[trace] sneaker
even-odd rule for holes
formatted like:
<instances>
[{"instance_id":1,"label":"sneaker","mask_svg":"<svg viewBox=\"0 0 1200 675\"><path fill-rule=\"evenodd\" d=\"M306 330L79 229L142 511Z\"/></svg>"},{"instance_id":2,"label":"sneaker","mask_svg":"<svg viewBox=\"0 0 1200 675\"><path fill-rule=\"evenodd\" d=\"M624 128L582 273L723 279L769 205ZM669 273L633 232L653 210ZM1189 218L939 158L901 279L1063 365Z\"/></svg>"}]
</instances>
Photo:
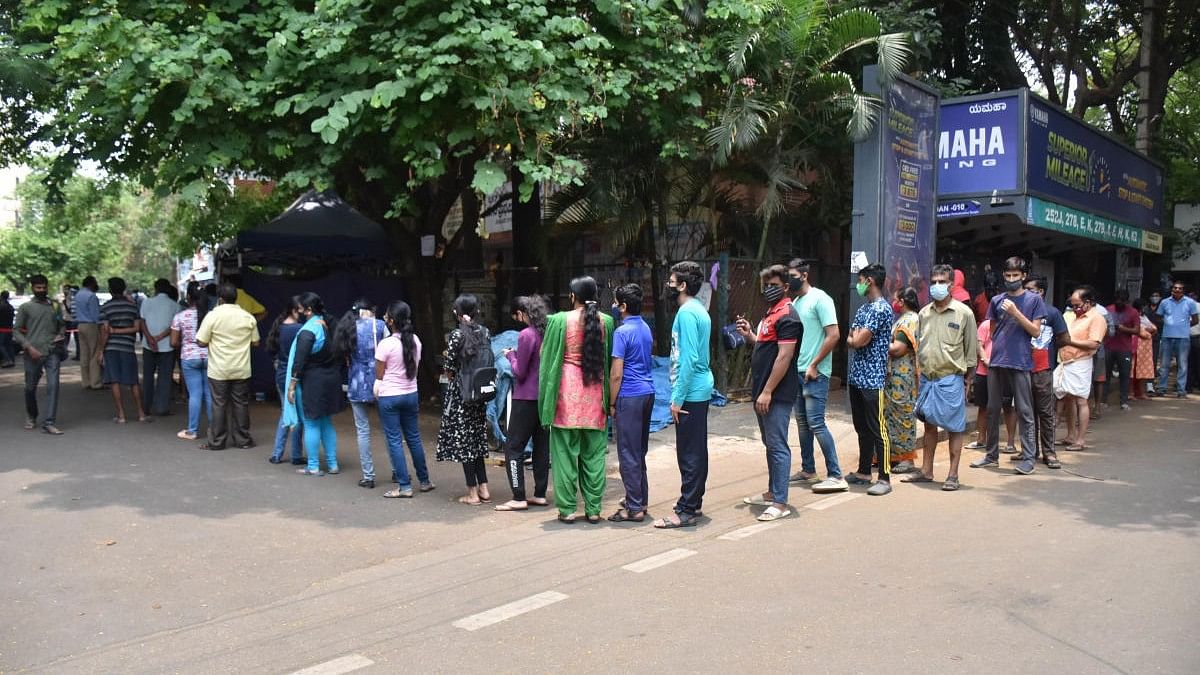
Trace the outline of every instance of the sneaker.
<instances>
[{"instance_id":1,"label":"sneaker","mask_svg":"<svg viewBox=\"0 0 1200 675\"><path fill-rule=\"evenodd\" d=\"M965 445L963 449L974 450L986 450L986 445L977 441L973 441L970 443Z\"/></svg>"},{"instance_id":2,"label":"sneaker","mask_svg":"<svg viewBox=\"0 0 1200 675\"><path fill-rule=\"evenodd\" d=\"M889 481L878 481L869 487L866 493L871 496L882 496L890 494L893 490Z\"/></svg>"},{"instance_id":3,"label":"sneaker","mask_svg":"<svg viewBox=\"0 0 1200 675\"><path fill-rule=\"evenodd\" d=\"M812 493L821 494L839 492L844 492L848 490L848 484L846 480L842 478L835 478L831 477L812 486Z\"/></svg>"},{"instance_id":4,"label":"sneaker","mask_svg":"<svg viewBox=\"0 0 1200 675\"><path fill-rule=\"evenodd\" d=\"M1033 461L1026 461L1017 465L1014 470L1017 474L1028 475L1034 473L1036 469L1036 466Z\"/></svg>"},{"instance_id":5,"label":"sneaker","mask_svg":"<svg viewBox=\"0 0 1200 675\"><path fill-rule=\"evenodd\" d=\"M971 463L970 466L972 468L981 468L989 466L997 466L999 462L995 459L992 459L986 456Z\"/></svg>"},{"instance_id":6,"label":"sneaker","mask_svg":"<svg viewBox=\"0 0 1200 675\"><path fill-rule=\"evenodd\" d=\"M1119 408L1123 411L1127 411L1131 409L1131 406L1127 403L1122 403Z\"/></svg>"}]
</instances>

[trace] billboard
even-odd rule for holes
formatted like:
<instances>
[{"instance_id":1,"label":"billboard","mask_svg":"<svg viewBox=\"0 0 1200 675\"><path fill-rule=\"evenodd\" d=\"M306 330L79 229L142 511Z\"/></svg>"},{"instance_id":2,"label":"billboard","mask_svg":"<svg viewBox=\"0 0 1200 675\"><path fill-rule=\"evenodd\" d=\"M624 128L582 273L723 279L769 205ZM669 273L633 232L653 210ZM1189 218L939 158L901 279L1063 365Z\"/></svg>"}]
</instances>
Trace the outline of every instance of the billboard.
<instances>
[{"instance_id":1,"label":"billboard","mask_svg":"<svg viewBox=\"0 0 1200 675\"><path fill-rule=\"evenodd\" d=\"M882 262L886 271L885 293L889 293L908 284L916 288L923 302L927 299L927 287L924 280L933 262L936 233L936 213L937 199L935 158L938 124L938 96L903 79L896 79L887 90L882 125L882 191L881 198Z\"/></svg>"},{"instance_id":2,"label":"billboard","mask_svg":"<svg viewBox=\"0 0 1200 675\"><path fill-rule=\"evenodd\" d=\"M986 196L997 190L1002 193L1017 191L1019 187L1021 136L1021 102L1018 93L987 100L974 100L941 105L938 141L938 196L967 195Z\"/></svg>"},{"instance_id":3,"label":"billboard","mask_svg":"<svg viewBox=\"0 0 1200 675\"><path fill-rule=\"evenodd\" d=\"M1122 145L1064 111L1030 96L1028 103L1026 140L1027 150L1027 175L1026 192L1144 229L1159 230L1162 226L1163 202L1163 173L1158 166L1140 154Z\"/></svg>"}]
</instances>

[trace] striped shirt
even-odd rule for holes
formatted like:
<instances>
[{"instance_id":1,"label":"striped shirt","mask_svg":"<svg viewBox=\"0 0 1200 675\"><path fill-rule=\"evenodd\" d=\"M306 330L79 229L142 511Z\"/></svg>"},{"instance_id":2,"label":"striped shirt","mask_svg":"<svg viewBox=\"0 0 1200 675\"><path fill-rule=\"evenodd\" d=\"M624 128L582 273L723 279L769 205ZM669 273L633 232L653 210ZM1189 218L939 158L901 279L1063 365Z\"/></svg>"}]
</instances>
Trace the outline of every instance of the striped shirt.
<instances>
[{"instance_id":1,"label":"striped shirt","mask_svg":"<svg viewBox=\"0 0 1200 675\"><path fill-rule=\"evenodd\" d=\"M107 325L110 329L134 327L139 319L139 312L136 304L123 298L114 298L102 306L100 310L100 325ZM105 345L105 351L114 351L131 353L135 352L136 333L116 334L110 332Z\"/></svg>"}]
</instances>

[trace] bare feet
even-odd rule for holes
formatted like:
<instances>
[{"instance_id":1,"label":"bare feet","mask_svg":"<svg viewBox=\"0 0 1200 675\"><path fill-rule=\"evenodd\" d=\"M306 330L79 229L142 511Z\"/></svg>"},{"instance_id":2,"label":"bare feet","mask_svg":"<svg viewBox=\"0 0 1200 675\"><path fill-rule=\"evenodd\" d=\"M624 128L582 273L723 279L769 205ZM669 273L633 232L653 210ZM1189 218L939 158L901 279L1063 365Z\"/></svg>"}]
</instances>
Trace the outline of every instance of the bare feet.
<instances>
[{"instance_id":1,"label":"bare feet","mask_svg":"<svg viewBox=\"0 0 1200 675\"><path fill-rule=\"evenodd\" d=\"M509 501L494 507L495 511L507 512L514 511L524 511L528 509L528 503L525 501L511 500Z\"/></svg>"},{"instance_id":2,"label":"bare feet","mask_svg":"<svg viewBox=\"0 0 1200 675\"><path fill-rule=\"evenodd\" d=\"M486 483L481 483L477 489L477 495L479 500L483 503L490 503L491 501L490 491L489 490Z\"/></svg>"}]
</instances>

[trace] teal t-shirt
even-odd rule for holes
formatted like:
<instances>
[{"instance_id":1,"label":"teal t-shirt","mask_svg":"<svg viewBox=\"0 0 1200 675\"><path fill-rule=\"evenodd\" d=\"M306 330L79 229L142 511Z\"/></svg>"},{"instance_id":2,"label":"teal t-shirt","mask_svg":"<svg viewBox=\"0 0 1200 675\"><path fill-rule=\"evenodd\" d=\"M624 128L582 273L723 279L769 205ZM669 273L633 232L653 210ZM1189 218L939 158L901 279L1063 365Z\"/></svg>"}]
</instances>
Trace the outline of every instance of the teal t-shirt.
<instances>
[{"instance_id":1,"label":"teal t-shirt","mask_svg":"<svg viewBox=\"0 0 1200 675\"><path fill-rule=\"evenodd\" d=\"M833 299L821 289L812 287L806 294L794 300L793 304L800 318L803 330L797 362L797 369L803 376L819 353L825 337L825 327L838 324ZM817 364L818 373L830 378L832 372L832 351Z\"/></svg>"},{"instance_id":2,"label":"teal t-shirt","mask_svg":"<svg viewBox=\"0 0 1200 675\"><path fill-rule=\"evenodd\" d=\"M693 297L680 308L672 324L671 363L672 403L679 405L686 402L706 402L711 399L714 383L713 375L709 366L710 350L711 319L701 303Z\"/></svg>"}]
</instances>

